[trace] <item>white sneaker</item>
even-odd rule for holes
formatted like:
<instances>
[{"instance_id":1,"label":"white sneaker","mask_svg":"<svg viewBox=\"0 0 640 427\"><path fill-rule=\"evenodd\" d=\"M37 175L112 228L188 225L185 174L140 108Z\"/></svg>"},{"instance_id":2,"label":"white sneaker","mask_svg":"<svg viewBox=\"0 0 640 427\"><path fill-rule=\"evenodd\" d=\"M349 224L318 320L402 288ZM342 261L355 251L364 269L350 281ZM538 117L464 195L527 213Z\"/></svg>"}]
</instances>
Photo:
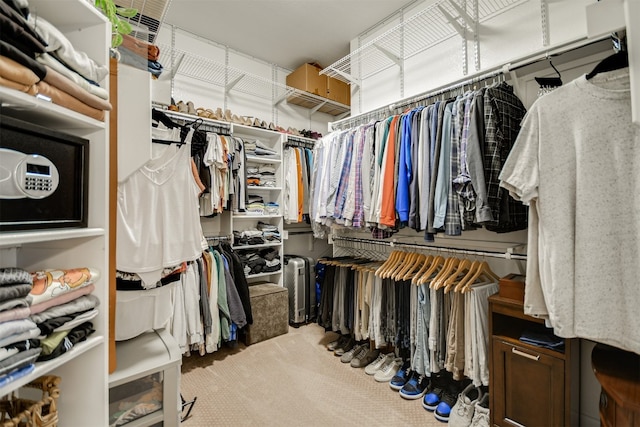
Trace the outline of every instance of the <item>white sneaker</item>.
<instances>
[{"instance_id":1,"label":"white sneaker","mask_svg":"<svg viewBox=\"0 0 640 427\"><path fill-rule=\"evenodd\" d=\"M388 363L382 366L374 375L374 379L379 382L389 382L395 375L398 370L403 364L402 358L394 358Z\"/></svg>"},{"instance_id":2,"label":"white sneaker","mask_svg":"<svg viewBox=\"0 0 640 427\"><path fill-rule=\"evenodd\" d=\"M475 409L473 417L471 421L471 427L489 427L490 423L490 411L488 407L489 403L489 393L487 393L474 405Z\"/></svg>"},{"instance_id":3,"label":"white sneaker","mask_svg":"<svg viewBox=\"0 0 640 427\"><path fill-rule=\"evenodd\" d=\"M458 396L458 398L455 404L452 408L449 415L448 424L452 427L468 427L471 425L475 410L476 404L483 396L481 389L477 388L473 384L469 384Z\"/></svg>"},{"instance_id":4,"label":"white sneaker","mask_svg":"<svg viewBox=\"0 0 640 427\"><path fill-rule=\"evenodd\" d=\"M368 375L373 375L384 365L387 360L392 361L394 357L394 353L390 353L386 354L380 353L376 359L368 365L366 366L364 371Z\"/></svg>"}]
</instances>

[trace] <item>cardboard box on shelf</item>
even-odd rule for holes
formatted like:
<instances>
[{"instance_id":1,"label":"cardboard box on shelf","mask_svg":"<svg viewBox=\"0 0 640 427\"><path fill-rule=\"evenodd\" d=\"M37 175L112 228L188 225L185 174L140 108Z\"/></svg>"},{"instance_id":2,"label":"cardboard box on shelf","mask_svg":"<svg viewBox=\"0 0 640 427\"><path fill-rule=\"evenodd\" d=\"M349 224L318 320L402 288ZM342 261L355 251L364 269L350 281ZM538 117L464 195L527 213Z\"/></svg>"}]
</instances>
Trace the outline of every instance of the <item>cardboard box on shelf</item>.
<instances>
[{"instance_id":1,"label":"cardboard box on shelf","mask_svg":"<svg viewBox=\"0 0 640 427\"><path fill-rule=\"evenodd\" d=\"M326 97L331 100L345 105L350 105L350 86L346 83L340 80L331 77L327 77L327 93Z\"/></svg>"},{"instance_id":2,"label":"cardboard box on shelf","mask_svg":"<svg viewBox=\"0 0 640 427\"><path fill-rule=\"evenodd\" d=\"M327 90L327 77L318 73L323 69L314 64L305 63L289 74L286 78L286 85L298 89L321 96L326 96Z\"/></svg>"}]
</instances>

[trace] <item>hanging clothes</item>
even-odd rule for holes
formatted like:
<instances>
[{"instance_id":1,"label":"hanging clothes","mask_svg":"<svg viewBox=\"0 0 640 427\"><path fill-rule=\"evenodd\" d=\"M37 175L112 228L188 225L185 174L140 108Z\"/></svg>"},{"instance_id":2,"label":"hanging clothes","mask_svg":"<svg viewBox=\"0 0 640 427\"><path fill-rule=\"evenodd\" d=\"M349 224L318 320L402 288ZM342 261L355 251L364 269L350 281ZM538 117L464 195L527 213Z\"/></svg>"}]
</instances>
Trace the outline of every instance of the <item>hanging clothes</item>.
<instances>
[{"instance_id":1,"label":"hanging clothes","mask_svg":"<svg viewBox=\"0 0 640 427\"><path fill-rule=\"evenodd\" d=\"M176 266L185 261L192 261L198 258L203 248L203 236L198 213L198 195L200 191L195 182L191 171L189 142L194 130L191 130L185 144L176 149L172 146L168 146L160 157L151 160L121 183L118 187L116 269L126 272L137 273L145 283L154 286L161 278L163 268Z\"/></svg>"}]
</instances>

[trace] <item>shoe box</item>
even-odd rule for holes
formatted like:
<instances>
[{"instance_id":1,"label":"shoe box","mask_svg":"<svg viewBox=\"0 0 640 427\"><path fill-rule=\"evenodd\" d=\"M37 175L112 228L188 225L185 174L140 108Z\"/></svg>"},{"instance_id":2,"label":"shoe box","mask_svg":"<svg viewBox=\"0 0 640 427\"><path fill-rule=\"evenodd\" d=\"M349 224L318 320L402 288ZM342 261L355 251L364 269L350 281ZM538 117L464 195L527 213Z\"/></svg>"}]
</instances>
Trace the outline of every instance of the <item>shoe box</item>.
<instances>
[{"instance_id":1,"label":"shoe box","mask_svg":"<svg viewBox=\"0 0 640 427\"><path fill-rule=\"evenodd\" d=\"M322 67L314 63L305 63L289 74L286 78L286 85L290 87L314 94L334 101L346 105L350 105L350 88L348 84L340 80L320 74ZM316 104L301 96L292 95L287 101L294 104L309 108L313 107Z\"/></svg>"}]
</instances>

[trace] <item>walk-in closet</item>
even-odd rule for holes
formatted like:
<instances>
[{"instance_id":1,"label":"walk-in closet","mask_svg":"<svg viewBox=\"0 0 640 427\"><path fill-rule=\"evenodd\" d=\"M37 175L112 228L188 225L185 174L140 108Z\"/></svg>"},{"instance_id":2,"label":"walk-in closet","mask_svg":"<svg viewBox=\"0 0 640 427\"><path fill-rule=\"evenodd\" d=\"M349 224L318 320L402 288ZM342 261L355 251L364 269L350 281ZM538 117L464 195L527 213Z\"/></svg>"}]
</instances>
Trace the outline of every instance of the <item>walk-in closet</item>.
<instances>
[{"instance_id":1,"label":"walk-in closet","mask_svg":"<svg viewBox=\"0 0 640 427\"><path fill-rule=\"evenodd\" d=\"M0 425L6 427L151 427L384 425L473 427L640 426L640 287L634 284L640 274L640 177L640 1L634 0L408 0L327 2L318 0L227 1L169 0L0 0Z\"/></svg>"}]
</instances>

